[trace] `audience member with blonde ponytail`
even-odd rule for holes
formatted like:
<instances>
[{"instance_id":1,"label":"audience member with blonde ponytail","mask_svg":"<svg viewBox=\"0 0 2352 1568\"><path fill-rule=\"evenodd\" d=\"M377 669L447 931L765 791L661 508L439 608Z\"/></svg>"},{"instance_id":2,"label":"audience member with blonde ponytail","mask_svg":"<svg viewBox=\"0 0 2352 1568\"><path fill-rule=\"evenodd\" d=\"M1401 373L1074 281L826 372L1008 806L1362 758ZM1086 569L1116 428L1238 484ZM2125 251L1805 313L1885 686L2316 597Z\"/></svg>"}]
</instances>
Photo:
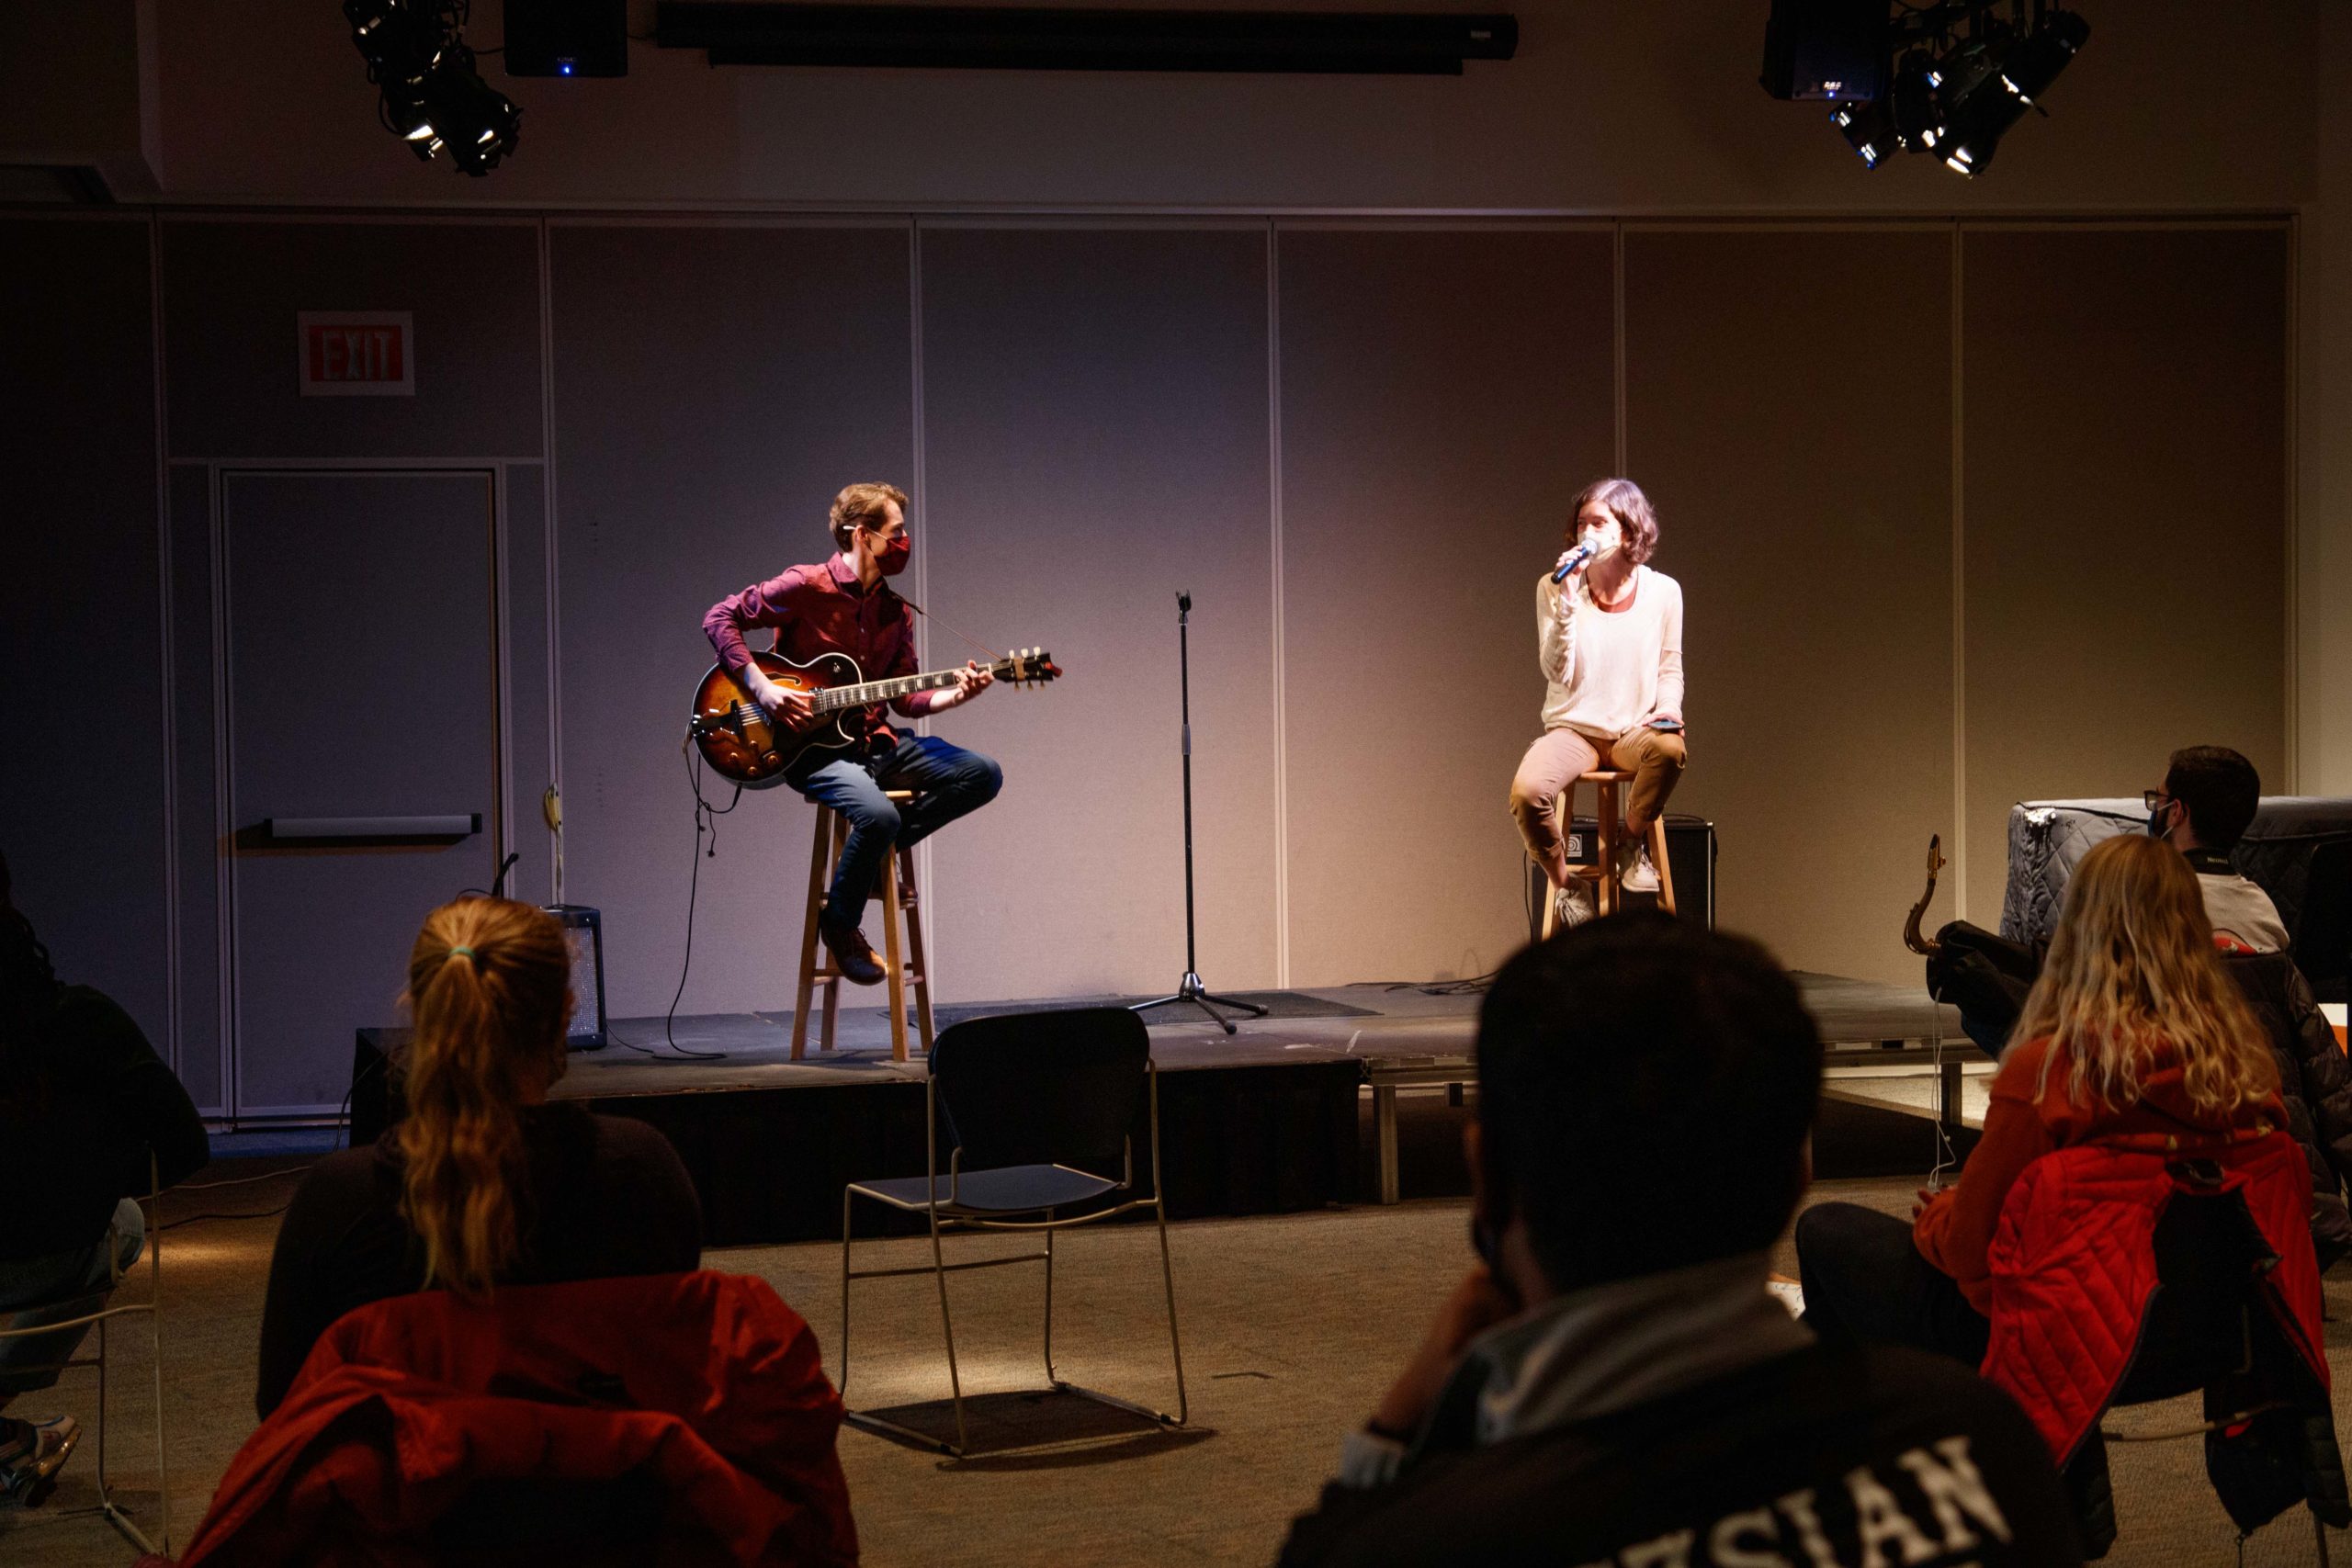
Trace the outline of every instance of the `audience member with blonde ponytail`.
<instances>
[{"instance_id":1,"label":"audience member with blonde ponytail","mask_svg":"<svg viewBox=\"0 0 2352 1568\"><path fill-rule=\"evenodd\" d=\"M413 1037L398 1062L405 1116L379 1144L331 1155L313 1168L297 1193L276 1243L264 1314L256 1407L265 1416L277 1405L317 1338L343 1314L377 1300L432 1288L482 1297L498 1286L687 1271L699 1266L700 1224L696 1195L673 1147L650 1125L547 1100L548 1089L564 1072L571 956L560 928L543 910L505 899L467 897L429 915L411 953L406 997Z\"/></svg>"},{"instance_id":2,"label":"audience member with blonde ponytail","mask_svg":"<svg viewBox=\"0 0 2352 1568\"><path fill-rule=\"evenodd\" d=\"M2146 1143L2191 1153L2284 1127L2277 1069L2267 1038L2219 961L2198 877L2177 852L2159 840L2134 834L2096 845L2075 869L2047 959L2002 1055L1982 1134L1954 1186L1923 1198L1913 1224L1848 1203L1820 1204L1799 1218L1796 1237L1808 1322L1821 1332L1939 1350L1973 1362L1984 1358L1992 1290L1988 1255L2009 1191L2033 1159L2075 1145Z\"/></svg>"}]
</instances>

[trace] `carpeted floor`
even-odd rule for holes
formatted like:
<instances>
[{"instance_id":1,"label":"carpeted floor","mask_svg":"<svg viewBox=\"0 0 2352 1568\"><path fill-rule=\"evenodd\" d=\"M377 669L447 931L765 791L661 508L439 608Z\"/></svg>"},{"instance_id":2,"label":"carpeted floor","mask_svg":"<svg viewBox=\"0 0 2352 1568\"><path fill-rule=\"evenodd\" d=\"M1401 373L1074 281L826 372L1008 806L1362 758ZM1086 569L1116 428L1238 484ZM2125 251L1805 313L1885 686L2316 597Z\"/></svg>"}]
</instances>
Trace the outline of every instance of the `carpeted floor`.
<instances>
[{"instance_id":1,"label":"carpeted floor","mask_svg":"<svg viewBox=\"0 0 2352 1568\"><path fill-rule=\"evenodd\" d=\"M967 1389L975 1393L976 1440L1059 1441L1057 1448L956 1463L854 1430L840 1444L868 1563L951 1568L1052 1562L1058 1568L1269 1561L1292 1515L1310 1504L1347 1427L1362 1417L1468 1258L1461 1198L1427 1197L1396 1206L1181 1225L1172 1234L1192 1425L1182 1434L1140 1432L1081 1402L1026 1395L1042 1382L1039 1275L1031 1267L960 1273L951 1284ZM206 1220L169 1232L164 1255L174 1540L184 1542L230 1457L248 1432L261 1292L276 1222ZM1055 1354L1064 1377L1165 1408L1174 1400L1152 1230L1129 1224L1069 1237L1057 1268ZM2204 1481L2198 1443L2119 1444L2111 1450L2122 1536L2109 1562L2128 1565L2228 1563L2236 1558L2233 1531ZM860 1283L851 1403L864 1408L939 1400L914 1414L918 1422L945 1419L935 1293L927 1277ZM62 1568L128 1562L130 1551L99 1517L72 1511L95 1500L95 1446L86 1441L49 1506L29 1514L0 1504L0 1564ZM765 1277L811 1321L839 1376L839 1247L815 1244L711 1252L708 1266ZM142 1520L153 1520L155 1487L145 1350L136 1332L118 1336L116 1471L121 1495ZM2245 1547L2249 1564L2315 1562L2308 1517L2296 1512L2258 1533ZM1823 1181L1814 1192L1904 1212L1917 1180L1911 1174ZM166 1216L273 1208L284 1183L166 1198ZM2329 1281L2329 1349L2341 1384L2352 1367L2352 1280ZM23 1404L93 1416L93 1379L76 1374ZM1428 1105L1408 1159L1444 1147L1460 1114ZM2111 1425L2149 1429L2194 1418L2192 1401L2114 1416ZM862 1246L860 1267L927 1261L922 1241Z\"/></svg>"}]
</instances>

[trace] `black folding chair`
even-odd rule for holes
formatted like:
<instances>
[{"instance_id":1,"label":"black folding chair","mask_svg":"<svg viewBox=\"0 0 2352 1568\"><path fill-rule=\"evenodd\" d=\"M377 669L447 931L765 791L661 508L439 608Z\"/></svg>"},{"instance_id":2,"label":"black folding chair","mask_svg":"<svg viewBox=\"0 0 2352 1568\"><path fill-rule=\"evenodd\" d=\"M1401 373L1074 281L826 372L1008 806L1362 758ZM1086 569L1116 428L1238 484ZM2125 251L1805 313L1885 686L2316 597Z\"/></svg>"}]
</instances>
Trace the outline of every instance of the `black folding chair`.
<instances>
[{"instance_id":1,"label":"black folding chair","mask_svg":"<svg viewBox=\"0 0 2352 1568\"><path fill-rule=\"evenodd\" d=\"M2109 1441L2150 1442L2207 1438L2209 1470L2225 1465L2244 1479L2265 1481L2277 1512L2301 1500L2311 1512L2317 1562L2324 1568L2330 1559L2324 1523L2346 1523L2344 1483L2331 1425L2322 1423L2329 1459L2314 1472L2236 1460L2212 1445L2218 1435L2264 1423L2281 1447L2319 1440L2289 1393L2295 1381L2295 1363L2261 1302L2258 1281L2275 1258L2239 1193L2218 1191L2219 1172L2207 1162L2191 1161L2175 1170L2191 1183L2210 1189L2175 1193L2153 1235L2158 1280L2129 1370L2107 1408L2154 1403L2202 1391L2205 1420L2165 1430L2127 1433L2102 1427L2096 1435ZM2103 1454L2093 1442L2078 1451L2066 1477L2082 1519L2087 1557L2101 1557L2114 1535L2112 1499ZM2244 1539L2276 1512L2234 1520Z\"/></svg>"},{"instance_id":2,"label":"black folding chair","mask_svg":"<svg viewBox=\"0 0 2352 1568\"><path fill-rule=\"evenodd\" d=\"M1188 1417L1160 1176L1156 1073L1144 1024L1134 1012L1114 1008L992 1016L956 1023L938 1036L928 1059L926 1176L851 1182L844 1192L841 1389L846 1399L850 1371L850 1280L927 1273L937 1279L956 1428L953 1444L874 1415L851 1410L845 1418L866 1429L909 1438L961 1459L968 1445L947 1289L948 1272L1039 1260L1046 1265L1044 1360L1050 1388L1134 1413L1167 1427L1182 1427ZM1054 1241L1056 1232L1148 1207L1157 1220L1178 1400L1175 1416L1065 1381L1054 1371L1052 1333ZM930 1268L852 1269L853 1204L860 1197L927 1217L932 1252ZM942 1234L964 1230L1043 1233L1043 1250L948 1263L944 1258ZM1148 1196L1136 1193L1132 1131L1139 1112L1147 1122L1151 1180Z\"/></svg>"},{"instance_id":3,"label":"black folding chair","mask_svg":"<svg viewBox=\"0 0 2352 1568\"><path fill-rule=\"evenodd\" d=\"M0 1339L33 1338L95 1324L97 1329L96 1351L73 1354L62 1362L23 1365L12 1370L21 1372L45 1372L88 1367L96 1371L96 1505L78 1512L97 1512L144 1554L168 1554L170 1480L166 1452L163 1311L160 1289L161 1226L159 1210L161 1186L153 1152L149 1156L149 1190L141 1199L149 1293L145 1301L110 1305L111 1293L130 1277L120 1266L118 1236L110 1224L106 1239L109 1278L104 1289L40 1303L26 1303L0 1310ZM156 1537L150 1539L117 1496L107 1466L109 1324L113 1319L143 1316L148 1322L154 1400L154 1434L157 1468ZM7 1326L13 1317L64 1309L64 1314L19 1327Z\"/></svg>"},{"instance_id":4,"label":"black folding chair","mask_svg":"<svg viewBox=\"0 0 2352 1568\"><path fill-rule=\"evenodd\" d=\"M2290 953L2320 1000L2344 1001L2347 995L2347 969L2352 969L2352 839L2322 842L2310 853L2302 900Z\"/></svg>"}]
</instances>

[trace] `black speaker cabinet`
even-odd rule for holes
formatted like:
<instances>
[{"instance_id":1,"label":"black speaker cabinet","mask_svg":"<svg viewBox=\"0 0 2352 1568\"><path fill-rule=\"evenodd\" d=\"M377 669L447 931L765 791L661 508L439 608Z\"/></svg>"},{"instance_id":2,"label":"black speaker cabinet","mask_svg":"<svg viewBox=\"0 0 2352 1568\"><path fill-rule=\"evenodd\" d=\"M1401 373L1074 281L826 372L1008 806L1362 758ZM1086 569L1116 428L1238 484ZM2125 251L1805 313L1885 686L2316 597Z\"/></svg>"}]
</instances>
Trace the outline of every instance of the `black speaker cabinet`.
<instances>
[{"instance_id":1,"label":"black speaker cabinet","mask_svg":"<svg viewBox=\"0 0 2352 1568\"><path fill-rule=\"evenodd\" d=\"M628 0L505 0L503 68L510 77L620 77L628 75Z\"/></svg>"},{"instance_id":2,"label":"black speaker cabinet","mask_svg":"<svg viewBox=\"0 0 2352 1568\"><path fill-rule=\"evenodd\" d=\"M1714 926L1714 874L1718 845L1713 822L1693 815L1668 813L1665 818L1669 864L1676 893L1678 918L1710 931ZM1566 848L1570 863L1590 859L1594 852L1593 840L1599 827L1594 818L1579 816L1570 824ZM1527 866L1527 907L1531 912L1531 940L1540 931L1544 877L1531 861ZM1654 907L1655 901L1649 895L1625 895L1620 907L1628 909Z\"/></svg>"}]
</instances>

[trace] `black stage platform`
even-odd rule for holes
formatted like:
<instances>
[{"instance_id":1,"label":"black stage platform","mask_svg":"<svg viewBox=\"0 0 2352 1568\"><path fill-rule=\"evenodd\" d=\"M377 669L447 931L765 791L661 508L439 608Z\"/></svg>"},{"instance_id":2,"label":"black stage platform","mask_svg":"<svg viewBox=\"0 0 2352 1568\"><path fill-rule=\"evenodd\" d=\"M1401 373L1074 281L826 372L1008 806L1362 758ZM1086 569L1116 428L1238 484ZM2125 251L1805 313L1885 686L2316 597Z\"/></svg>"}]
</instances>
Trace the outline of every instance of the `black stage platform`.
<instances>
[{"instance_id":1,"label":"black stage platform","mask_svg":"<svg viewBox=\"0 0 2352 1568\"><path fill-rule=\"evenodd\" d=\"M1438 987L1365 986L1244 995L1274 1010L1229 1036L1186 1010L1164 1008L1147 1015L1159 1074L1163 1174L1172 1217L1280 1213L1395 1195L1395 1094L1400 1087L1469 1082L1478 995ZM702 1196L707 1243L716 1246L838 1236L842 1185L852 1179L920 1174L925 1162L921 1060L892 1062L884 1010L853 1007L841 1012L836 1052L789 1060L790 1012L680 1017L672 1031L680 1048L727 1053L717 1062L668 1058L662 1020L612 1020L605 1049L575 1055L552 1096L653 1123L676 1145ZM1839 1066L1917 1064L1938 1038L1959 1043L1953 1064L1970 1053L1951 1009L1933 1007L1920 990L1826 976L1796 976ZM404 1030L359 1030L354 1064L353 1142L370 1142L397 1114L397 1072L382 1072L384 1050L397 1053ZM1359 1096L1374 1095L1379 1192L1359 1192ZM940 1007L936 1025L987 1013L1139 1000L1104 997Z\"/></svg>"}]
</instances>

